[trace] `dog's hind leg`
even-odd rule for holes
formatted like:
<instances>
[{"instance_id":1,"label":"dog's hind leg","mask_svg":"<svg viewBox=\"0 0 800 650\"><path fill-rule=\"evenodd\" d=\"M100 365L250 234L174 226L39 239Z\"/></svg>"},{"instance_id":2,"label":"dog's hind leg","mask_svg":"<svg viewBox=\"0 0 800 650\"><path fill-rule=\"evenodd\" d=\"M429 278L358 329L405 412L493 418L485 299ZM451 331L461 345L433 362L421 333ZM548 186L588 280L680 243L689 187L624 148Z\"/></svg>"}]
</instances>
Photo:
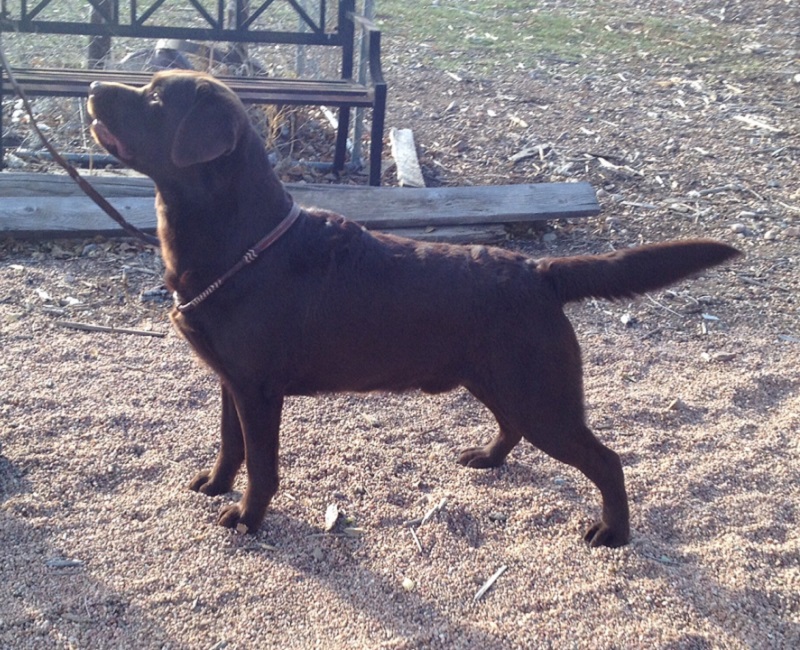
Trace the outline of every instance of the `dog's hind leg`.
<instances>
[{"instance_id":1,"label":"dog's hind leg","mask_svg":"<svg viewBox=\"0 0 800 650\"><path fill-rule=\"evenodd\" d=\"M580 470L600 490L602 498L602 519L587 530L583 538L593 547L600 546L618 547L627 544L630 538L629 512L622 465L618 455L600 442L583 422L561 422L545 423L540 421L535 424L535 431L525 434L526 438L545 453Z\"/></svg>"},{"instance_id":2,"label":"dog's hind leg","mask_svg":"<svg viewBox=\"0 0 800 650\"><path fill-rule=\"evenodd\" d=\"M563 409L558 406L569 404L567 399L560 403L553 401L546 405L537 396L530 400L537 404L534 409L522 407L519 403L507 405L505 409L473 391L495 415L500 427L499 435L485 446L465 449L458 460L461 464L474 468L487 468L501 465L509 451L524 437L535 446L555 459L577 468L600 489L603 504L601 520L589 528L583 538L592 546L606 546L615 547L627 544L630 537L628 504L621 461L616 453L602 444L584 423L580 392L577 401L572 400L572 408ZM573 392L565 387L565 393Z\"/></svg>"},{"instance_id":3,"label":"dog's hind leg","mask_svg":"<svg viewBox=\"0 0 800 650\"><path fill-rule=\"evenodd\" d=\"M618 547L628 543L630 536L629 512L622 465L618 455L599 441L586 424L580 351L572 328L564 317L564 326L557 329L560 335L549 337L547 352L529 367L537 369L529 374L528 399L510 401L506 404L509 421L519 424L523 436L535 446L553 458L577 468L600 489L602 500L602 519L587 530L584 538L592 546Z\"/></svg>"},{"instance_id":4,"label":"dog's hind leg","mask_svg":"<svg viewBox=\"0 0 800 650\"><path fill-rule=\"evenodd\" d=\"M585 424L580 351L571 326L563 315L552 315L550 333L545 344L531 340L520 339L495 351L491 367L467 388L492 411L501 427L497 438L485 446L466 450L460 457L461 463L473 467L498 466L522 437L547 454L580 470L602 492L602 519L587 531L585 539L592 546L621 546L628 543L630 536L628 504L621 462L618 455L600 442Z\"/></svg>"},{"instance_id":5,"label":"dog's hind leg","mask_svg":"<svg viewBox=\"0 0 800 650\"><path fill-rule=\"evenodd\" d=\"M233 397L228 389L222 384L221 428L221 446L214 467L209 470L202 470L193 478L189 485L189 489L211 496L223 494L231 490L237 473L244 461L245 451L241 428Z\"/></svg>"}]
</instances>

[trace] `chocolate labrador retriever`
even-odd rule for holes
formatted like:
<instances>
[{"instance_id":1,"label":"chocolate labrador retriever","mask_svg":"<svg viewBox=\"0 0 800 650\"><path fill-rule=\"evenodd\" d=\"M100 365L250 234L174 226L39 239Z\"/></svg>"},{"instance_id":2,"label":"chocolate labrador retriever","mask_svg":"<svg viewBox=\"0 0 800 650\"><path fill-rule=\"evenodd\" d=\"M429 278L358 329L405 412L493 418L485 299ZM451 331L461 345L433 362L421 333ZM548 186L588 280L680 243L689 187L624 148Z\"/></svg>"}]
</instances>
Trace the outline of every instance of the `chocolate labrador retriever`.
<instances>
[{"instance_id":1,"label":"chocolate labrador retriever","mask_svg":"<svg viewBox=\"0 0 800 650\"><path fill-rule=\"evenodd\" d=\"M617 299L657 289L739 254L736 249L715 241L697 240L651 245L604 255L534 260L499 248L422 243L386 234L372 233L338 215L318 209L299 209L272 169L263 144L235 93L208 75L182 71L158 73L141 89L113 83L94 83L90 89L89 108L95 140L124 163L156 181L158 228L168 287L175 293L173 324L220 378L222 396L221 447L213 469L199 472L189 487L210 496L229 492L243 462L249 481L240 502L223 508L219 524L252 532L258 528L278 487L278 446L281 411L285 396L337 391L420 390L436 394L462 385L487 406L496 418L500 431L490 443L462 451L460 463L473 468L497 467L522 437L546 453L581 470L602 492L602 517L584 536L590 545L621 546L629 541L629 512L620 458L597 440L585 423L580 349L562 305L590 297Z\"/></svg>"}]
</instances>

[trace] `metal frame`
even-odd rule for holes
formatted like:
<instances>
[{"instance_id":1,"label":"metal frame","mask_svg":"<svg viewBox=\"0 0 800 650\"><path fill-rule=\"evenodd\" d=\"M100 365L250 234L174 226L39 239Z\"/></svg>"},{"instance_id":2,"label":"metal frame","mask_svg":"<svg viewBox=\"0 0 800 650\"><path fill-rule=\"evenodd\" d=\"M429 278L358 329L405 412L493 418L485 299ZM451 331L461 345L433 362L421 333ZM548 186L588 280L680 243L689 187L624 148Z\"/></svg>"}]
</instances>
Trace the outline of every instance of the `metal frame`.
<instances>
[{"instance_id":1,"label":"metal frame","mask_svg":"<svg viewBox=\"0 0 800 650\"><path fill-rule=\"evenodd\" d=\"M130 0L130 12L124 21L120 13L120 0L88 0L91 6L106 22L44 20L41 15L45 9L57 4L59 0L41 0L30 8L28 0L20 0L18 15L8 9L8 0L2 0L0 14L0 32L45 33L49 34L213 41L245 43L313 45L340 47L341 51L341 79L331 81L331 85L340 85L344 79L352 83L354 70L355 27L363 30L366 45L370 83L362 83L371 98L372 118L370 157L370 185L380 185L384 122L387 90L382 73L380 59L380 32L373 23L355 12L355 0L339 0L336 29L326 30L326 19L329 8L327 0L319 0L319 12L312 16L295 0L286 0L309 31L279 31L258 28L256 21L274 4L276 0L256 0L253 6L249 0L236 0L233 25L225 25L225 0L217 0L215 17L196 0L188 0L207 27L175 27L147 24L169 0ZM333 169L338 172L344 168L351 111L354 107L364 105L364 96L351 104L339 103L339 116ZM277 85L282 81L263 77L254 77L247 80L265 87L264 100L250 99L256 103L271 103L269 84ZM305 102L301 92L294 104L320 104L319 93L308 92ZM3 82L4 71L0 79L0 97L12 91ZM60 92L52 90L37 94L71 94L71 91ZM88 80L93 71L81 70ZM54 84L60 83L55 79L60 71L54 71ZM3 157L3 149L0 141L0 162Z\"/></svg>"},{"instance_id":2,"label":"metal frame","mask_svg":"<svg viewBox=\"0 0 800 650\"><path fill-rule=\"evenodd\" d=\"M105 20L101 23L47 20L40 16L46 8L56 5L59 0L41 0L29 9L28 0L20 0L18 14L8 8L8 0L3 0L0 15L0 31L76 35L143 38L178 38L245 43L260 43L323 45L342 45L342 36L338 30L326 31L327 0L319 0L319 14L313 18L296 0L288 0L289 5L309 28L310 32L267 30L257 28L256 21L276 0L262 0L255 9L248 0L235 0L235 25L225 25L225 0L217 0L216 16L212 16L197 0L187 0L208 27L177 27L147 24L169 0L146 0L144 4L149 5L142 9L142 0L130 0L130 12L126 21L121 18L120 0L109 0L105 4L94 0L87 0L93 9ZM354 10L352 0L342 0L339 4L340 13ZM105 11L108 6L112 9L110 14Z\"/></svg>"}]
</instances>

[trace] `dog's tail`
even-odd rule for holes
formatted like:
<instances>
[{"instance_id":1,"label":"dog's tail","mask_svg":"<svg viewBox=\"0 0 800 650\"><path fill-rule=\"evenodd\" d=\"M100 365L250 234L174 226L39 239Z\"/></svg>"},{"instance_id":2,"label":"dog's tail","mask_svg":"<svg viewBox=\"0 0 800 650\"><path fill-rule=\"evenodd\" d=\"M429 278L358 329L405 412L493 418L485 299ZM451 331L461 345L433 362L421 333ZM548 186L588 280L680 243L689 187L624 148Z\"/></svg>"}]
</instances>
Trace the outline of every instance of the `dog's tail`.
<instances>
[{"instance_id":1,"label":"dog's tail","mask_svg":"<svg viewBox=\"0 0 800 650\"><path fill-rule=\"evenodd\" d=\"M632 296L665 287L706 268L722 263L741 254L737 249L716 241L699 239L663 243L622 250L602 255L555 258L543 258L536 266L546 281L550 283L563 303L594 297L612 300Z\"/></svg>"}]
</instances>

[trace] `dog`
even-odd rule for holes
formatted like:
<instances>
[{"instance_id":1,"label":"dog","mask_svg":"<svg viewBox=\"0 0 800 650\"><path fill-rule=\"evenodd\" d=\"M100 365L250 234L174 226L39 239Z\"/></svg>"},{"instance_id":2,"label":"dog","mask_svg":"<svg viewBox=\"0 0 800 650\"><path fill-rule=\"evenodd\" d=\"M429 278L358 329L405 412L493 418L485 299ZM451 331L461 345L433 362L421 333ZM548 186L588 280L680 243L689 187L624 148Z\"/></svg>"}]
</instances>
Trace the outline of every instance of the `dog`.
<instances>
[{"instance_id":1,"label":"dog","mask_svg":"<svg viewBox=\"0 0 800 650\"><path fill-rule=\"evenodd\" d=\"M156 186L157 229L165 268L165 282L176 298L171 321L201 359L219 376L221 385L221 445L213 468L199 472L188 487L210 496L229 492L243 463L249 480L240 502L223 507L217 523L244 532L256 532L278 487L278 453L281 412L285 396L338 392L421 390L433 394L464 386L493 413L500 429L492 442L462 451L459 462L470 468L498 467L522 437L549 455L580 470L602 493L602 516L583 536L591 546L617 547L630 542L629 508L620 457L595 438L585 422L580 348L562 306L590 297L614 300L656 290L740 254L734 247L710 240L692 240L651 245L594 256L535 259L499 248L426 243L370 231L330 211L297 207L272 168L263 143L234 92L209 75L185 71L158 72L144 88L95 81L89 91L88 108L95 140L124 164L152 178Z\"/></svg>"}]
</instances>

